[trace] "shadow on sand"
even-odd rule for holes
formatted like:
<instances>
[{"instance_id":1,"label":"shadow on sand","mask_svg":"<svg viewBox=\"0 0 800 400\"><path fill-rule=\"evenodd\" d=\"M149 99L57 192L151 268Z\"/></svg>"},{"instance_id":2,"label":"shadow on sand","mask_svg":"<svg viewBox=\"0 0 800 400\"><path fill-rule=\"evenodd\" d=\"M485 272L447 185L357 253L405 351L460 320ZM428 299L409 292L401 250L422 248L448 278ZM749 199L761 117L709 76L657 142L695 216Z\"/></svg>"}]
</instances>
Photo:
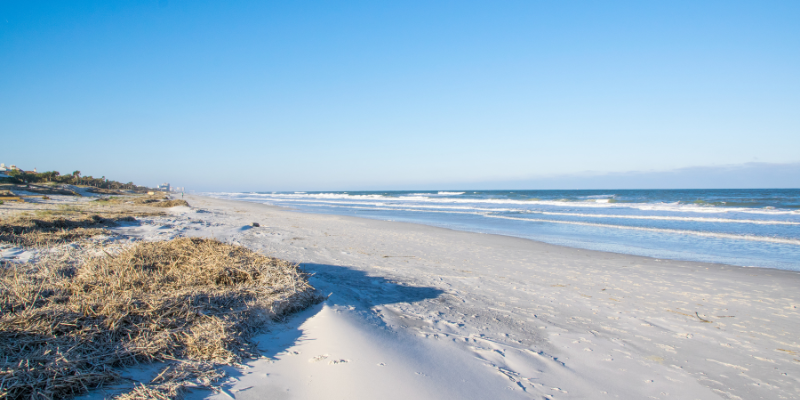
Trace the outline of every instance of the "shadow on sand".
<instances>
[{"instance_id":1,"label":"shadow on sand","mask_svg":"<svg viewBox=\"0 0 800 400\"><path fill-rule=\"evenodd\" d=\"M305 263L300 266L313 275L310 280L311 284L322 294L329 297L323 302L297 313L286 316L284 321L275 323L269 327L269 332L255 338L263 356L280 361L282 355L289 349L305 341L314 340L303 336L303 331L299 328L304 322L318 314L326 306L348 311L364 319L373 326L385 326L385 322L371 309L376 306L405 302L410 303L436 298L445 292L436 288L408 286L379 276L370 276L366 272L338 265ZM186 399L202 399L214 394L205 390L194 390L186 396ZM233 367L224 367L227 377L237 380L243 376L243 371ZM231 398L236 397L222 385L222 389Z\"/></svg>"},{"instance_id":2,"label":"shadow on sand","mask_svg":"<svg viewBox=\"0 0 800 400\"><path fill-rule=\"evenodd\" d=\"M411 303L436 298L445 292L435 288L409 286L378 276L369 276L365 272L338 265L305 263L300 266L313 275L309 281L322 294L329 297L321 304L313 306L306 310L286 316L285 321L275 323L269 330L284 329L279 343L259 342L259 348L265 357L274 358L291 347L305 340L298 326L321 311L324 305L346 309L377 326L385 326L384 321L371 309L376 306L397 303Z\"/></svg>"},{"instance_id":3,"label":"shadow on sand","mask_svg":"<svg viewBox=\"0 0 800 400\"><path fill-rule=\"evenodd\" d=\"M363 307L369 308L380 305L402 302L414 302L436 298L444 292L435 288L410 286L378 276L369 276L364 271L356 270L347 267L324 264L313 264L307 263L300 266L308 272L314 274L311 279L312 285L325 295L331 294L327 304L333 305Z\"/></svg>"},{"instance_id":4,"label":"shadow on sand","mask_svg":"<svg viewBox=\"0 0 800 400\"><path fill-rule=\"evenodd\" d=\"M269 326L266 333L254 338L263 357L279 361L289 348L313 339L304 337L300 327L304 322L318 314L326 306L343 310L365 320L371 325L382 327L386 323L371 309L376 306L406 302L410 303L436 298L445 292L435 288L409 286L378 276L370 276L366 272L342 266L325 264L301 264L302 268L313 275L310 280L311 284L322 294L329 297L323 302L299 312L285 316L284 321L277 321ZM120 371L125 379L117 384L101 389L91 391L85 395L78 397L79 400L101 400L131 389L134 384L141 383L146 384L158 374L165 364L158 363L126 368ZM184 396L186 400L202 399L216 394L208 390L192 390ZM243 370L233 367L222 367L227 376L237 380L243 376ZM222 383L221 388L229 398L236 398L235 394L228 391ZM246 363L256 360L242 360Z\"/></svg>"}]
</instances>

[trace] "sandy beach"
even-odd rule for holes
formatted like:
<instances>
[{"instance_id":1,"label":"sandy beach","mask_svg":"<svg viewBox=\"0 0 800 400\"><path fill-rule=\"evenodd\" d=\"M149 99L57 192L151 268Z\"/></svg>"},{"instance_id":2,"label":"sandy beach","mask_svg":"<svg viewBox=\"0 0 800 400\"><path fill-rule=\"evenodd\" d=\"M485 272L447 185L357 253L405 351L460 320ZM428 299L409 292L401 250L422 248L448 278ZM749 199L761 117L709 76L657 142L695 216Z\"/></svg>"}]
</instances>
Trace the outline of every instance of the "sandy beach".
<instances>
[{"instance_id":1,"label":"sandy beach","mask_svg":"<svg viewBox=\"0 0 800 400\"><path fill-rule=\"evenodd\" d=\"M188 398L405 399L567 398L784 399L800 397L800 320L798 316L800 274L788 271L656 259L569 248L504 236L463 232L413 224L298 212L259 204L187 195L191 207L168 208L169 217L150 218L143 224L113 229L118 233L146 240L157 240L180 236L211 237L247 247L264 254L297 262L314 275L309 282L329 298L324 302L270 327L270 331L257 339L265 357L227 370L229 377L218 394L195 390Z\"/></svg>"},{"instance_id":2,"label":"sandy beach","mask_svg":"<svg viewBox=\"0 0 800 400\"><path fill-rule=\"evenodd\" d=\"M140 400L323 399L327 400L642 399L800 399L800 46L800 1L675 2L441 1L145 1L0 1L0 374L0 400Z\"/></svg>"}]
</instances>

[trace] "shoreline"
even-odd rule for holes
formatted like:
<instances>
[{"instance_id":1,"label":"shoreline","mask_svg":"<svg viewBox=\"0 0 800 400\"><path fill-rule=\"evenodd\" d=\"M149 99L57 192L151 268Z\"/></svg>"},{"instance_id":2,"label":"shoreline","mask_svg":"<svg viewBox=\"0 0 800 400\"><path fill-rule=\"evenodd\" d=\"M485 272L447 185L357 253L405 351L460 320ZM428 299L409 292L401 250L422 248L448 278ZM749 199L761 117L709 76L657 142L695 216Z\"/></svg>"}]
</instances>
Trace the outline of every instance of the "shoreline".
<instances>
[{"instance_id":1,"label":"shoreline","mask_svg":"<svg viewBox=\"0 0 800 400\"><path fill-rule=\"evenodd\" d=\"M454 193L450 196L427 195L423 193L406 193L392 194L377 192L288 194L202 193L217 198L287 206L302 212L358 217L388 221L401 221L471 232L507 235L569 247L666 259L800 271L797 229L800 214L763 210L766 214L753 217L750 213L758 209L728 209L717 207L704 207L693 204L678 205L646 202L660 200L675 200L675 194L660 196L636 193L629 207L617 208L620 203L604 204L599 208L594 207L594 203L572 199L586 197L584 192L568 191L562 194L573 201L524 201L513 196L528 198L536 193L517 194L513 192L494 194L479 193L473 194ZM579 204L575 210L570 204Z\"/></svg>"},{"instance_id":2,"label":"shoreline","mask_svg":"<svg viewBox=\"0 0 800 400\"><path fill-rule=\"evenodd\" d=\"M661 262L669 262L701 264L705 266L716 266L726 268L737 268L774 271L784 273L784 272L796 275L800 275L800 271L796 271L771 267L750 266L712 262L665 258L623 253L601 250L589 249L545 242L539 240L507 234L499 233L477 232L427 224L419 222L414 222L380 219L330 213L319 213L311 211L306 211L290 207L246 201L245 200L225 199L202 195L188 195L186 196L199 197L227 202L258 205L278 211L319 216L333 216L348 219L385 222L445 230L445 231L466 233L478 235L487 235L532 242L538 245L548 246L552 246L563 249L584 251L588 252L639 258Z\"/></svg>"},{"instance_id":3,"label":"shoreline","mask_svg":"<svg viewBox=\"0 0 800 400\"><path fill-rule=\"evenodd\" d=\"M412 374L416 368L429 379L422 393L400 390L388 396L385 389L356 390L351 398L369 398L380 395L389 398L439 398L460 381L442 368L444 364L482 382L482 388L459 393L462 398L483 398L502 390L503 398L547 397L562 398L771 398L800 396L800 346L794 333L800 331L800 272L662 259L565 247L512 236L475 233L411 223L302 212L264 204L187 195L192 208L206 210L191 216L212 222L210 228L182 232L186 235L207 235L241 244L268 255L300 263L314 275L310 283L329 297L322 307L263 337L264 344L281 340L281 334L291 337L270 360L250 363L228 387L235 398L250 398L260 391L282 387L301 398L324 396L334 382L381 381L392 387L418 384L421 376ZM364 353L346 337L355 331L375 351ZM366 364L376 353L398 368L394 370ZM308 361L321 356L349 361L340 365ZM401 348L391 355L381 348ZM309 373L318 384L307 383ZM246 228L255 221L261 228ZM414 354L412 348L428 349Z\"/></svg>"}]
</instances>

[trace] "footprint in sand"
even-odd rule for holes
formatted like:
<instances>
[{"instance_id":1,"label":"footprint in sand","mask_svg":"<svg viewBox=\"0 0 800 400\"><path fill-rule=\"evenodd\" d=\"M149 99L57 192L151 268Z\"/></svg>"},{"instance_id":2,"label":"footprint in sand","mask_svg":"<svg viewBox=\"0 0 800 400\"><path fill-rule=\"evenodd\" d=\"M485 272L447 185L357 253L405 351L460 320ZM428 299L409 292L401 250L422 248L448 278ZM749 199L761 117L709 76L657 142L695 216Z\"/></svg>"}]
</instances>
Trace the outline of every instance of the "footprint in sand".
<instances>
[{"instance_id":1,"label":"footprint in sand","mask_svg":"<svg viewBox=\"0 0 800 400\"><path fill-rule=\"evenodd\" d=\"M327 354L323 354L325 355L319 355L314 357L310 359L309 360L310 363L317 362L321 361L328 358L330 356Z\"/></svg>"},{"instance_id":2,"label":"footprint in sand","mask_svg":"<svg viewBox=\"0 0 800 400\"><path fill-rule=\"evenodd\" d=\"M328 362L328 365L335 365L340 364L347 363L350 361L345 359L344 359L341 359L337 360L332 360Z\"/></svg>"}]
</instances>

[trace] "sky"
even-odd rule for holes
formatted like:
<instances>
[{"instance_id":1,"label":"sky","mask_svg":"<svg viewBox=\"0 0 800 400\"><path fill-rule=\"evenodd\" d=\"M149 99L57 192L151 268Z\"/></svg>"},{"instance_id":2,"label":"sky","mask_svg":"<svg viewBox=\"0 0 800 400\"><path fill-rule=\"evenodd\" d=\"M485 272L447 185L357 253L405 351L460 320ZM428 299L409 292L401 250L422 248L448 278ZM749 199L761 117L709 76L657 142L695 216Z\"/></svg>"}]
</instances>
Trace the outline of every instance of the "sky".
<instances>
[{"instance_id":1,"label":"sky","mask_svg":"<svg viewBox=\"0 0 800 400\"><path fill-rule=\"evenodd\" d=\"M0 161L27 169L70 171L151 186L164 182L194 190L374 190L522 185L531 189L564 186L688 187L717 182L736 187L797 187L800 156L800 2L796 1L434 1L124 1L4 1L0 1Z\"/></svg>"}]
</instances>

